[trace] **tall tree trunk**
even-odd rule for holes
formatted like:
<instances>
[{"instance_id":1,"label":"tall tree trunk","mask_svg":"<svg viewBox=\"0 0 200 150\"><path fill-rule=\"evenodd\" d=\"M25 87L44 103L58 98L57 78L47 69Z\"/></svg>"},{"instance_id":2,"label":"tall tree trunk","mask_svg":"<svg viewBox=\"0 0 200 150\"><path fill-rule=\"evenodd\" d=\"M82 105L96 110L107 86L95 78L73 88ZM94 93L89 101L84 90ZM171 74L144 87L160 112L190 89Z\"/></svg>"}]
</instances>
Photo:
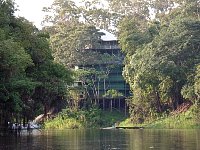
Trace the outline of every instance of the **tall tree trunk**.
<instances>
[{"instance_id":1,"label":"tall tree trunk","mask_svg":"<svg viewBox=\"0 0 200 150\"><path fill-rule=\"evenodd\" d=\"M110 101L110 106L111 108L110 109L112 113L112 98Z\"/></svg>"},{"instance_id":2,"label":"tall tree trunk","mask_svg":"<svg viewBox=\"0 0 200 150\"><path fill-rule=\"evenodd\" d=\"M127 116L127 111L126 100L124 104L125 116Z\"/></svg>"},{"instance_id":3,"label":"tall tree trunk","mask_svg":"<svg viewBox=\"0 0 200 150\"><path fill-rule=\"evenodd\" d=\"M100 84L99 86L100 80L101 79L98 79L98 83L97 92L97 100L98 102L97 103L99 104L100 93L99 92L99 88Z\"/></svg>"},{"instance_id":4,"label":"tall tree trunk","mask_svg":"<svg viewBox=\"0 0 200 150\"><path fill-rule=\"evenodd\" d=\"M173 96L169 99L171 99L171 103L173 111L174 109L175 111L177 107L177 103L174 96Z\"/></svg>"},{"instance_id":5,"label":"tall tree trunk","mask_svg":"<svg viewBox=\"0 0 200 150\"><path fill-rule=\"evenodd\" d=\"M44 117L47 118L48 118L47 114L48 112L48 108L47 104L44 104Z\"/></svg>"},{"instance_id":6,"label":"tall tree trunk","mask_svg":"<svg viewBox=\"0 0 200 150\"><path fill-rule=\"evenodd\" d=\"M119 110L120 112L121 108L121 99L119 97L118 101L119 105L118 103Z\"/></svg>"},{"instance_id":7,"label":"tall tree trunk","mask_svg":"<svg viewBox=\"0 0 200 150\"><path fill-rule=\"evenodd\" d=\"M105 99L103 97L103 110L105 110Z\"/></svg>"},{"instance_id":8,"label":"tall tree trunk","mask_svg":"<svg viewBox=\"0 0 200 150\"><path fill-rule=\"evenodd\" d=\"M26 117L24 113L23 115L23 124L24 128L26 124Z\"/></svg>"},{"instance_id":9,"label":"tall tree trunk","mask_svg":"<svg viewBox=\"0 0 200 150\"><path fill-rule=\"evenodd\" d=\"M157 103L156 101L157 105L157 110L158 112L162 112L162 108L160 100L160 96L158 92L156 90L155 95L156 93L156 99Z\"/></svg>"}]
</instances>

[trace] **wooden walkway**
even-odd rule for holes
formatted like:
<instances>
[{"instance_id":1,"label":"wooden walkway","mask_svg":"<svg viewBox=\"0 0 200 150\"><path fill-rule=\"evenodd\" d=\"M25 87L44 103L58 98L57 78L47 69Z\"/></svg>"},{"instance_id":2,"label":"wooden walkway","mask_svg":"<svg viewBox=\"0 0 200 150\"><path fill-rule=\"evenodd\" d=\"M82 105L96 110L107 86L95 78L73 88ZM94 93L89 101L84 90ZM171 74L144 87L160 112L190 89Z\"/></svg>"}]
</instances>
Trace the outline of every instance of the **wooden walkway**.
<instances>
[{"instance_id":1,"label":"wooden walkway","mask_svg":"<svg viewBox=\"0 0 200 150\"><path fill-rule=\"evenodd\" d=\"M144 127L135 127L137 126L133 127L122 127L118 126L114 128L119 129L144 129Z\"/></svg>"}]
</instances>

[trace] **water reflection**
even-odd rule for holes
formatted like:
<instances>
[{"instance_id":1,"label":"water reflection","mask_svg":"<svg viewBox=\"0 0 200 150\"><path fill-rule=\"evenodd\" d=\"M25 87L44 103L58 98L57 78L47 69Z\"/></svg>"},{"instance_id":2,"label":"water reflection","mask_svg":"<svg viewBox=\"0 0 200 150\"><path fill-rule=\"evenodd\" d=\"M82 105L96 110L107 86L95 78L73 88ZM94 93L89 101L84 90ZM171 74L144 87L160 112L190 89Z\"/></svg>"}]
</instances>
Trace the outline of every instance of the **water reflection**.
<instances>
[{"instance_id":1,"label":"water reflection","mask_svg":"<svg viewBox=\"0 0 200 150\"><path fill-rule=\"evenodd\" d=\"M198 144L198 142L200 139L200 130L139 130L135 131L131 130L132 131L126 131L128 132L130 141L128 150L129 149L140 150L152 149L167 150L199 150L200 148Z\"/></svg>"},{"instance_id":2,"label":"water reflection","mask_svg":"<svg viewBox=\"0 0 200 150\"><path fill-rule=\"evenodd\" d=\"M20 136L10 135L0 136L0 150L17 150L15 149L24 150L57 150L146 150L150 149L165 150L199 150L200 148L198 141L200 141L200 130L146 130L148 129L140 130L98 130L93 129L91 130L73 130L45 131L39 132L41 131L34 130L32 134L28 134L27 132L23 132Z\"/></svg>"}]
</instances>

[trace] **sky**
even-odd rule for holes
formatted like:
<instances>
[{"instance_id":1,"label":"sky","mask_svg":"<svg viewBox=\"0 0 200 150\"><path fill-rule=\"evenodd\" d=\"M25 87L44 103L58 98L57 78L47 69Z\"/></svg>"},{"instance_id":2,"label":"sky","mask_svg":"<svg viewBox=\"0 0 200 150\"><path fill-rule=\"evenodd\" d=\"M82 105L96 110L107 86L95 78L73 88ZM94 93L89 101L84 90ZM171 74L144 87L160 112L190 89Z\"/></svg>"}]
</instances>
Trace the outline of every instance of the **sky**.
<instances>
[{"instance_id":1,"label":"sky","mask_svg":"<svg viewBox=\"0 0 200 150\"><path fill-rule=\"evenodd\" d=\"M47 7L52 5L50 4L52 4L54 0L14 0L16 4L19 7L16 7L20 10L16 12L15 13L16 16L20 16L25 18L31 22L33 22L34 25L40 29L42 28L41 23L43 20L45 16L45 13L42 11L43 7ZM74 0L75 2L80 3L81 0Z\"/></svg>"},{"instance_id":2,"label":"sky","mask_svg":"<svg viewBox=\"0 0 200 150\"><path fill-rule=\"evenodd\" d=\"M51 6L54 0L15 0L15 2L18 7L16 7L20 10L16 12L15 13L16 16L20 16L25 18L34 24L37 28L42 29L42 27L41 23L43 20L45 16L45 14L42 10L44 6L45 7ZM116 38L113 34L109 33L108 32L104 30L105 31L100 31L103 32L107 35L103 36L102 35L102 39L106 41L112 40L116 40ZM80 0L76 0L77 3Z\"/></svg>"},{"instance_id":3,"label":"sky","mask_svg":"<svg viewBox=\"0 0 200 150\"><path fill-rule=\"evenodd\" d=\"M43 7L47 7L51 5L53 2L53 0L15 0L16 5L17 4L19 11L18 10L15 14L16 16L20 16L25 18L31 22L33 22L34 25L40 29L42 28L41 23L43 20L45 15L44 12L42 12Z\"/></svg>"}]
</instances>

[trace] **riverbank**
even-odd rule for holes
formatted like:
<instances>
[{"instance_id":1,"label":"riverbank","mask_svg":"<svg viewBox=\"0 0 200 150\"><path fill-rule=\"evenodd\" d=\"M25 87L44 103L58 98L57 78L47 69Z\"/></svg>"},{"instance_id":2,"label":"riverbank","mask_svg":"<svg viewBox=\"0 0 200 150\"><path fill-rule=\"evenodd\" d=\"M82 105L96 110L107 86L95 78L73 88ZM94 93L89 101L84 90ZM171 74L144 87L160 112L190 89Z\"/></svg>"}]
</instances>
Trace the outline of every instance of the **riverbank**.
<instances>
[{"instance_id":1,"label":"riverbank","mask_svg":"<svg viewBox=\"0 0 200 150\"><path fill-rule=\"evenodd\" d=\"M137 124L131 123L131 121L129 118L121 122L120 122L119 126L123 126L123 127L127 126L131 127L136 126L148 128L155 129L199 129L200 127L200 113L198 108L194 105L193 104L186 112L175 114L171 114L167 116L166 115L164 116L158 117L157 119L149 121L147 121L141 124Z\"/></svg>"},{"instance_id":2,"label":"riverbank","mask_svg":"<svg viewBox=\"0 0 200 150\"><path fill-rule=\"evenodd\" d=\"M175 114L171 113L168 115L161 115L155 119L145 119L148 120L140 124L136 124L132 122L130 118L125 117L123 113L116 110L111 112L109 111L103 111L99 109L95 108L92 108L88 111L80 110L76 111L64 110L53 119L47 120L49 121L44 122L44 128L47 129L59 129L90 128L99 128L110 127L116 124L121 127L141 127L155 129L199 129L200 127L200 113L198 108L194 105L193 105L185 112Z\"/></svg>"},{"instance_id":3,"label":"riverbank","mask_svg":"<svg viewBox=\"0 0 200 150\"><path fill-rule=\"evenodd\" d=\"M120 122L126 119L125 114L117 110L109 111L104 111L97 108L92 108L88 111L84 110L80 110L72 111L68 109L63 110L62 112L57 115L58 116L53 119L52 119L45 121L43 126L45 130L46 129L63 129L88 128L99 128L104 127L113 126L115 123Z\"/></svg>"}]
</instances>

